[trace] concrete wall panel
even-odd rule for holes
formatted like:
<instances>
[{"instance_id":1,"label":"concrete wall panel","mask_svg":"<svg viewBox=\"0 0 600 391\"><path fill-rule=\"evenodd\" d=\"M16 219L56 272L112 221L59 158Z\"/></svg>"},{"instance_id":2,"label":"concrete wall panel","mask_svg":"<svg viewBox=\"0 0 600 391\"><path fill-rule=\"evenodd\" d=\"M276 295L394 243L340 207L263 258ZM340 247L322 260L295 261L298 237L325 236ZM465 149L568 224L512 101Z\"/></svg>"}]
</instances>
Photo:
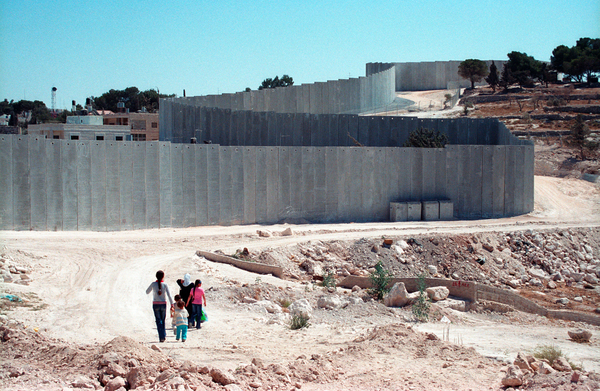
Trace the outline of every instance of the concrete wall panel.
<instances>
[{"instance_id":1,"label":"concrete wall panel","mask_svg":"<svg viewBox=\"0 0 600 391\"><path fill-rule=\"evenodd\" d=\"M232 147L231 156L231 164L232 168L231 170L232 180L231 178L232 192L231 198L232 200L232 215L231 224L242 224L244 221L244 177L243 154L243 147Z\"/></svg>"},{"instance_id":2,"label":"concrete wall panel","mask_svg":"<svg viewBox=\"0 0 600 391\"><path fill-rule=\"evenodd\" d=\"M504 189L505 187L504 196L504 215L514 215L516 210L515 194L516 184L516 179L518 159L517 154L517 148L510 146L505 146L506 155L505 156L505 176Z\"/></svg>"},{"instance_id":3,"label":"concrete wall panel","mask_svg":"<svg viewBox=\"0 0 600 391\"><path fill-rule=\"evenodd\" d=\"M207 179L208 187L207 191L208 195L208 225L217 225L221 223L220 211L221 207L220 202L221 199L220 194L220 158L219 156L220 152L219 145L212 145L207 148Z\"/></svg>"},{"instance_id":4,"label":"concrete wall panel","mask_svg":"<svg viewBox=\"0 0 600 391\"><path fill-rule=\"evenodd\" d=\"M256 147L244 147L242 153L243 158L244 186L243 196L244 198L244 224L252 224L257 222L256 211Z\"/></svg>"},{"instance_id":5,"label":"concrete wall panel","mask_svg":"<svg viewBox=\"0 0 600 391\"><path fill-rule=\"evenodd\" d=\"M120 142L113 141L105 142L106 156L106 227L107 231L120 231L120 191L119 152L118 145Z\"/></svg>"},{"instance_id":6,"label":"concrete wall panel","mask_svg":"<svg viewBox=\"0 0 600 391\"><path fill-rule=\"evenodd\" d=\"M146 160L146 150L144 142L134 142L132 145L132 155L133 181L132 198L133 220L133 229L145 229L147 225L146 216L146 186L145 182ZM182 148L179 145L178 148Z\"/></svg>"},{"instance_id":7,"label":"concrete wall panel","mask_svg":"<svg viewBox=\"0 0 600 391\"><path fill-rule=\"evenodd\" d=\"M92 201L91 205L92 209L92 230L97 231L107 231L106 192L106 143L102 141L90 142L91 170L91 183Z\"/></svg>"},{"instance_id":8,"label":"concrete wall panel","mask_svg":"<svg viewBox=\"0 0 600 391\"><path fill-rule=\"evenodd\" d=\"M30 228L33 230L46 230L47 209L46 206L46 193L47 185L46 180L47 176L46 169L46 140L42 137L28 137L29 146L30 188L31 206L30 204L31 217Z\"/></svg>"},{"instance_id":9,"label":"concrete wall panel","mask_svg":"<svg viewBox=\"0 0 600 391\"><path fill-rule=\"evenodd\" d=\"M500 217L504 216L505 180L505 171L506 167L505 162L506 154L506 150L504 146L491 146L492 150L492 198L493 196L492 202L493 208L492 213L492 217Z\"/></svg>"},{"instance_id":10,"label":"concrete wall panel","mask_svg":"<svg viewBox=\"0 0 600 391\"><path fill-rule=\"evenodd\" d=\"M363 172L363 164L366 157L366 148L356 147L349 148L350 154L347 158L347 169L349 174L346 179L349 183L349 187L344 190L349 193L349 201L348 212L350 221L356 221L354 222L362 221L363 213L362 207L363 203L363 194L364 190L362 178L362 174L360 179L356 178L356 174Z\"/></svg>"},{"instance_id":11,"label":"concrete wall panel","mask_svg":"<svg viewBox=\"0 0 600 391\"><path fill-rule=\"evenodd\" d=\"M191 144L182 145L181 151L182 155L182 170L181 174L182 194L182 226L184 227L197 226L196 207L196 180L197 176L196 169L196 149L197 145Z\"/></svg>"},{"instance_id":12,"label":"concrete wall panel","mask_svg":"<svg viewBox=\"0 0 600 391\"><path fill-rule=\"evenodd\" d=\"M78 208L77 212L78 222L78 230L92 230L92 209L91 205L93 201L92 198L91 171L91 163L90 142L86 141L77 141L77 192L78 200L77 204Z\"/></svg>"},{"instance_id":13,"label":"concrete wall panel","mask_svg":"<svg viewBox=\"0 0 600 391\"><path fill-rule=\"evenodd\" d=\"M289 216L294 218L302 216L302 201L303 197L302 190L302 147L293 147L289 148L290 162L290 179L291 183L290 198L290 207Z\"/></svg>"},{"instance_id":14,"label":"concrete wall panel","mask_svg":"<svg viewBox=\"0 0 600 391\"><path fill-rule=\"evenodd\" d=\"M329 222L338 221L339 218L338 199L340 191L340 180L338 172L338 148L329 147L325 149L325 185L326 187L325 192L326 196L325 205L325 214L322 221Z\"/></svg>"},{"instance_id":15,"label":"concrete wall panel","mask_svg":"<svg viewBox=\"0 0 600 391\"><path fill-rule=\"evenodd\" d=\"M523 208L521 213L529 213L533 211L534 207L534 147L530 145L523 145L523 156L524 160L523 165Z\"/></svg>"},{"instance_id":16,"label":"concrete wall panel","mask_svg":"<svg viewBox=\"0 0 600 391\"><path fill-rule=\"evenodd\" d=\"M133 154L132 152L134 143L130 142L118 143L119 161L119 175L120 179L119 186L120 206L119 204L120 214L120 230L130 230L134 228L133 221Z\"/></svg>"},{"instance_id":17,"label":"concrete wall panel","mask_svg":"<svg viewBox=\"0 0 600 391\"><path fill-rule=\"evenodd\" d=\"M171 143L159 142L159 163L160 195L159 201L160 219L159 223L161 228L173 227L171 218L172 214L172 177L171 164L172 166L171 157Z\"/></svg>"},{"instance_id":18,"label":"concrete wall panel","mask_svg":"<svg viewBox=\"0 0 600 391\"><path fill-rule=\"evenodd\" d=\"M302 162L301 163L302 170L301 177L302 207L303 212L309 221L314 220L315 216L315 168L315 147L305 147L301 149Z\"/></svg>"},{"instance_id":19,"label":"concrete wall panel","mask_svg":"<svg viewBox=\"0 0 600 391\"><path fill-rule=\"evenodd\" d=\"M47 210L47 214L46 229L50 231L63 231L63 171L61 155L61 151L62 141L58 140L48 140L46 143L46 152L45 161L47 180L47 187L45 190ZM2 198L0 189L0 199ZM3 185L0 182L0 187ZM0 156L2 152L0 149Z\"/></svg>"},{"instance_id":20,"label":"concrete wall panel","mask_svg":"<svg viewBox=\"0 0 600 391\"><path fill-rule=\"evenodd\" d=\"M256 157L255 194L256 223L263 224L268 222L267 215L267 196L268 192L267 179L267 147L256 148Z\"/></svg>"},{"instance_id":21,"label":"concrete wall panel","mask_svg":"<svg viewBox=\"0 0 600 391\"><path fill-rule=\"evenodd\" d=\"M13 143L13 138L17 136L1 134L0 137L0 230L13 230Z\"/></svg>"},{"instance_id":22,"label":"concrete wall panel","mask_svg":"<svg viewBox=\"0 0 600 391\"><path fill-rule=\"evenodd\" d=\"M228 147L220 146L219 151L219 165L220 179L219 183L220 207L221 212L219 225L227 225L231 224L232 218L232 148Z\"/></svg>"},{"instance_id":23,"label":"concrete wall panel","mask_svg":"<svg viewBox=\"0 0 600 391\"><path fill-rule=\"evenodd\" d=\"M278 219L284 219L288 217L292 217L290 212L293 210L291 201L292 183L290 164L290 148L283 147L279 148L278 167L279 167L278 198L279 211L278 212Z\"/></svg>"},{"instance_id":24,"label":"concrete wall panel","mask_svg":"<svg viewBox=\"0 0 600 391\"><path fill-rule=\"evenodd\" d=\"M326 164L326 147L316 147L314 150L314 165L315 169L314 173L315 183L315 190L314 194L315 200L315 211L314 215L317 221L322 221L325 217L327 213L327 196L326 191L327 187Z\"/></svg>"},{"instance_id":25,"label":"concrete wall panel","mask_svg":"<svg viewBox=\"0 0 600 391\"><path fill-rule=\"evenodd\" d=\"M278 194L279 190L279 183L278 160L279 162L278 148L274 147L265 148L266 152L266 164L265 168L267 176L267 221L273 223L278 221L278 215L280 210L279 203L279 198Z\"/></svg>"},{"instance_id":26,"label":"concrete wall panel","mask_svg":"<svg viewBox=\"0 0 600 391\"><path fill-rule=\"evenodd\" d=\"M21 136L14 136L12 139L12 190L13 226L15 230L29 230L31 226L31 209L30 186L30 178L29 157L28 138Z\"/></svg>"},{"instance_id":27,"label":"concrete wall panel","mask_svg":"<svg viewBox=\"0 0 600 391\"><path fill-rule=\"evenodd\" d=\"M147 142L145 145L145 176L146 210L146 228L160 228L160 155L159 147L160 147L158 142Z\"/></svg>"},{"instance_id":28,"label":"concrete wall panel","mask_svg":"<svg viewBox=\"0 0 600 391\"><path fill-rule=\"evenodd\" d=\"M484 146L482 149L482 188L481 192L482 196L482 218L489 218L493 217L494 205L494 193L493 180L494 176L493 155L493 146Z\"/></svg>"},{"instance_id":29,"label":"concrete wall panel","mask_svg":"<svg viewBox=\"0 0 600 391\"><path fill-rule=\"evenodd\" d=\"M170 159L171 157L171 227L184 227L184 199L183 176L184 172L183 161L183 148L189 144L171 144Z\"/></svg>"}]
</instances>

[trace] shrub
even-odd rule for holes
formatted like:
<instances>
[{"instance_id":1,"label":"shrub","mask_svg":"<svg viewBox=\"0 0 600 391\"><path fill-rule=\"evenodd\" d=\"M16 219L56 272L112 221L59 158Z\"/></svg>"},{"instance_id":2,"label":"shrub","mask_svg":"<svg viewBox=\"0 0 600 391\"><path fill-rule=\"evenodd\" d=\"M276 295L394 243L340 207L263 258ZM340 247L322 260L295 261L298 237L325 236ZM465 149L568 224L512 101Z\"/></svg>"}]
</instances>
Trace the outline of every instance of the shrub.
<instances>
[{"instance_id":1,"label":"shrub","mask_svg":"<svg viewBox=\"0 0 600 391\"><path fill-rule=\"evenodd\" d=\"M290 321L290 325L289 326L291 330L296 330L309 327L310 325L308 316L297 314L298 315L293 315Z\"/></svg>"},{"instance_id":2,"label":"shrub","mask_svg":"<svg viewBox=\"0 0 600 391\"><path fill-rule=\"evenodd\" d=\"M448 140L447 135L442 133L424 128L421 128L412 132L411 132L403 147L429 148L444 148Z\"/></svg>"},{"instance_id":3,"label":"shrub","mask_svg":"<svg viewBox=\"0 0 600 391\"><path fill-rule=\"evenodd\" d=\"M292 303L289 299L285 298L283 298L278 301L281 307L284 308L288 308Z\"/></svg>"},{"instance_id":4,"label":"shrub","mask_svg":"<svg viewBox=\"0 0 600 391\"><path fill-rule=\"evenodd\" d=\"M427 322L429 318L430 302L428 297L425 291L426 287L424 274L417 275L417 282L419 291L419 295L412 307L412 312L416 319L421 322Z\"/></svg>"},{"instance_id":5,"label":"shrub","mask_svg":"<svg viewBox=\"0 0 600 391\"><path fill-rule=\"evenodd\" d=\"M389 284L393 277L393 273L385 269L382 262L378 260L378 262L375 266L375 270L369 274L369 278L371 282L372 287L370 288L369 293L375 296L378 300L382 300L385 295L390 289Z\"/></svg>"},{"instance_id":6,"label":"shrub","mask_svg":"<svg viewBox=\"0 0 600 391\"><path fill-rule=\"evenodd\" d=\"M538 359L541 360L545 359L549 361L550 365L553 365L556 360L560 357L564 357L567 361L573 370L580 370L581 366L576 365L569 360L567 356L563 355L561 349L553 345L540 345L535 348L533 352L533 356Z\"/></svg>"},{"instance_id":7,"label":"shrub","mask_svg":"<svg viewBox=\"0 0 600 391\"><path fill-rule=\"evenodd\" d=\"M334 272L330 271L329 272L325 272L322 276L323 277L322 286L327 288L331 287L336 288L336 282Z\"/></svg>"}]
</instances>

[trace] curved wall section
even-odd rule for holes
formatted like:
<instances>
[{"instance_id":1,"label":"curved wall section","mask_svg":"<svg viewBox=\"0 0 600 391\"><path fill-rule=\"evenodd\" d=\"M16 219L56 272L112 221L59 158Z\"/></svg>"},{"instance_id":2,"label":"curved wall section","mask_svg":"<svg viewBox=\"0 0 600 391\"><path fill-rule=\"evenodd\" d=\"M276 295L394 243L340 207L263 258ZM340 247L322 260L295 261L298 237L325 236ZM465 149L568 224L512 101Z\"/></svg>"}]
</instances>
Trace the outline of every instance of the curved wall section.
<instances>
[{"instance_id":1,"label":"curved wall section","mask_svg":"<svg viewBox=\"0 0 600 391\"><path fill-rule=\"evenodd\" d=\"M395 68L395 87L396 91L412 91L431 90L448 89L448 82L458 82L460 88L466 88L471 86L470 81L462 78L458 76L458 67L462 61L438 61L434 62L408 62L386 63L366 63L366 75L374 74L391 67ZM499 72L502 70L503 64L507 61L502 61L494 60ZM485 62L489 68L493 60L489 60ZM481 81L475 85L486 85L486 81Z\"/></svg>"}]
</instances>

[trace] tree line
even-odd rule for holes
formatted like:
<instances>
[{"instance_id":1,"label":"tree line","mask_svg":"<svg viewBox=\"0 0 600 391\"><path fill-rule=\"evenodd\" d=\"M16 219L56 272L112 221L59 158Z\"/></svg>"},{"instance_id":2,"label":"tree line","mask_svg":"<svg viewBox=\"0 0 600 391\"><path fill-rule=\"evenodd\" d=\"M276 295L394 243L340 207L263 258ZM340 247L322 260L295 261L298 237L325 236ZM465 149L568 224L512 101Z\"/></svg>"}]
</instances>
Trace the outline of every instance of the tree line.
<instances>
[{"instance_id":1,"label":"tree line","mask_svg":"<svg viewBox=\"0 0 600 391\"><path fill-rule=\"evenodd\" d=\"M524 53L513 51L507 54L508 59L500 73L493 61L488 70L486 62L476 59L468 59L460 63L458 73L461 77L470 80L472 89L474 84L484 79L492 88L494 92L499 87L507 89L512 85L517 84L522 87L531 86L537 81L547 84L550 80L552 71L564 73L566 77L579 82L583 82L584 76L588 83L596 81L595 77L600 71L600 39L580 38L572 48L561 44L553 50L549 63L540 61Z\"/></svg>"}]
</instances>

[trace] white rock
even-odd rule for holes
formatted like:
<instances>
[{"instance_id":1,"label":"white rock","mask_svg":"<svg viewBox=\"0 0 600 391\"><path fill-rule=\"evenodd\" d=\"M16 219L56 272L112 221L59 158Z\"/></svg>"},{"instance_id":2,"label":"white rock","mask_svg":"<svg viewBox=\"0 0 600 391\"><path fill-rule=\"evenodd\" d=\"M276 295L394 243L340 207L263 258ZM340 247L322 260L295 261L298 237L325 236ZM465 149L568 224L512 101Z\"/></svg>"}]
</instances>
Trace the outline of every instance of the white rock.
<instances>
[{"instance_id":1,"label":"white rock","mask_svg":"<svg viewBox=\"0 0 600 391\"><path fill-rule=\"evenodd\" d=\"M430 299L434 301L438 301L443 300L447 298L449 294L449 290L447 287L441 286L437 286L439 287L430 287L426 288L426 292Z\"/></svg>"},{"instance_id":2,"label":"white rock","mask_svg":"<svg viewBox=\"0 0 600 391\"><path fill-rule=\"evenodd\" d=\"M342 302L340 298L336 295L323 295L318 298L317 303L317 307L332 310L340 308L342 306Z\"/></svg>"},{"instance_id":3,"label":"white rock","mask_svg":"<svg viewBox=\"0 0 600 391\"><path fill-rule=\"evenodd\" d=\"M401 246L396 245L392 245L392 249L394 250L400 255L404 254L404 251Z\"/></svg>"},{"instance_id":4,"label":"white rock","mask_svg":"<svg viewBox=\"0 0 600 391\"><path fill-rule=\"evenodd\" d=\"M589 283L592 284L596 285L598 284L598 280L593 274L589 273L585 275L584 280Z\"/></svg>"},{"instance_id":5,"label":"white rock","mask_svg":"<svg viewBox=\"0 0 600 391\"><path fill-rule=\"evenodd\" d=\"M523 384L523 373L520 368L514 365L510 365L507 370L507 374L502 380L503 385L508 387L519 386Z\"/></svg>"},{"instance_id":6,"label":"white rock","mask_svg":"<svg viewBox=\"0 0 600 391\"><path fill-rule=\"evenodd\" d=\"M529 284L535 286L543 286L543 283L539 280L541 279L536 278L532 278L531 280L530 278Z\"/></svg>"},{"instance_id":7,"label":"white rock","mask_svg":"<svg viewBox=\"0 0 600 391\"><path fill-rule=\"evenodd\" d=\"M582 329L579 329L575 330L569 330L568 333L569 337L574 341L579 342L589 342L590 338L591 338L592 334L590 331Z\"/></svg>"},{"instance_id":8,"label":"white rock","mask_svg":"<svg viewBox=\"0 0 600 391\"><path fill-rule=\"evenodd\" d=\"M529 274L533 277L537 278L542 281L548 278L548 276L546 272L539 268L533 267L529 269Z\"/></svg>"},{"instance_id":9,"label":"white rock","mask_svg":"<svg viewBox=\"0 0 600 391\"><path fill-rule=\"evenodd\" d=\"M540 364L538 371L539 374L551 374L556 372L556 370L551 367L548 363L542 361Z\"/></svg>"},{"instance_id":10,"label":"white rock","mask_svg":"<svg viewBox=\"0 0 600 391\"><path fill-rule=\"evenodd\" d=\"M428 265L427 267L428 271L432 276L437 274L437 267L434 265Z\"/></svg>"},{"instance_id":11,"label":"white rock","mask_svg":"<svg viewBox=\"0 0 600 391\"><path fill-rule=\"evenodd\" d=\"M282 312L282 310L280 306L279 305L268 300L260 300L262 301L258 301L254 304L263 307L269 313L273 314Z\"/></svg>"},{"instance_id":12,"label":"white rock","mask_svg":"<svg viewBox=\"0 0 600 391\"><path fill-rule=\"evenodd\" d=\"M515 289L521 285L521 281L516 279L512 280L507 281L507 285L511 286L510 287Z\"/></svg>"},{"instance_id":13,"label":"white rock","mask_svg":"<svg viewBox=\"0 0 600 391\"><path fill-rule=\"evenodd\" d=\"M397 245L401 247L402 249L406 249L410 247L410 246L407 242L403 240L399 240L397 243Z\"/></svg>"},{"instance_id":14,"label":"white rock","mask_svg":"<svg viewBox=\"0 0 600 391\"><path fill-rule=\"evenodd\" d=\"M583 246L584 250L589 254L593 254L593 250L592 247L586 244L586 245Z\"/></svg>"},{"instance_id":15,"label":"white rock","mask_svg":"<svg viewBox=\"0 0 600 391\"><path fill-rule=\"evenodd\" d=\"M258 233L259 237L271 237L272 235L272 233L270 231L266 230L257 230L257 235Z\"/></svg>"},{"instance_id":16,"label":"white rock","mask_svg":"<svg viewBox=\"0 0 600 391\"><path fill-rule=\"evenodd\" d=\"M449 308L457 311L466 312L467 307L466 302L465 300L450 299L446 299L435 303L439 306L445 308Z\"/></svg>"},{"instance_id":17,"label":"white rock","mask_svg":"<svg viewBox=\"0 0 600 391\"><path fill-rule=\"evenodd\" d=\"M582 273L575 272L571 272L569 276L570 277L575 281L578 282L582 281L584 277L584 274Z\"/></svg>"},{"instance_id":18,"label":"white rock","mask_svg":"<svg viewBox=\"0 0 600 391\"><path fill-rule=\"evenodd\" d=\"M290 227L289 227L280 233L281 236L293 236L294 234L294 233Z\"/></svg>"},{"instance_id":19,"label":"white rock","mask_svg":"<svg viewBox=\"0 0 600 391\"><path fill-rule=\"evenodd\" d=\"M292 316L303 316L309 318L311 317L312 313L312 307L307 299L300 299L291 304L288 308Z\"/></svg>"},{"instance_id":20,"label":"white rock","mask_svg":"<svg viewBox=\"0 0 600 391\"><path fill-rule=\"evenodd\" d=\"M411 301L408 297L408 293L403 282L399 282L394 284L389 292L385 295L383 299L384 303L387 307L401 307L409 303Z\"/></svg>"}]
</instances>

